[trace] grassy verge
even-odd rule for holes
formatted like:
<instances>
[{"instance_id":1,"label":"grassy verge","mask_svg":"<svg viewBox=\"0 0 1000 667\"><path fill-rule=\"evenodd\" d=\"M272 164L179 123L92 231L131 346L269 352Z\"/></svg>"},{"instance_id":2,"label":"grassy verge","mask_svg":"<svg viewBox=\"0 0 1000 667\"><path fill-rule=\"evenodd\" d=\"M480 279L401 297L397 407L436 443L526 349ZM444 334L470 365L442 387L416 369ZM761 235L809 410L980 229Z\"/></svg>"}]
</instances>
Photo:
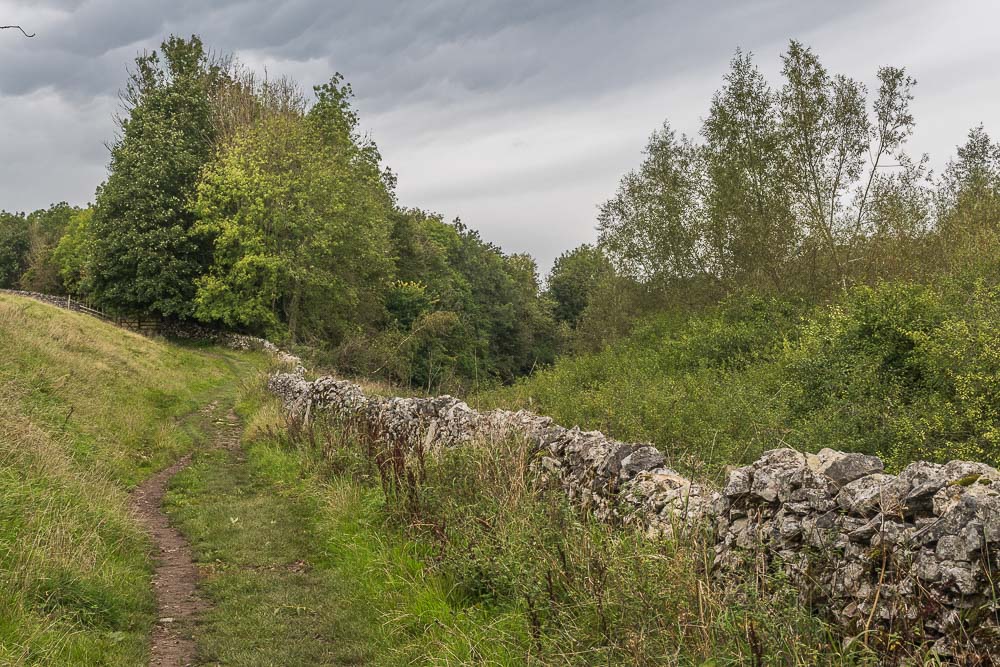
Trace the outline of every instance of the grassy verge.
<instances>
[{"instance_id":1,"label":"grassy verge","mask_svg":"<svg viewBox=\"0 0 1000 667\"><path fill-rule=\"evenodd\" d=\"M202 434L198 407L232 393L235 378L260 366L262 358L210 349L183 348L138 336L87 317L28 300L0 295L0 664L91 665L143 665L147 659L147 645L154 614L147 541L128 513L128 488L196 447Z\"/></svg>"},{"instance_id":2,"label":"grassy verge","mask_svg":"<svg viewBox=\"0 0 1000 667\"><path fill-rule=\"evenodd\" d=\"M173 514L190 535L209 576L208 591L218 607L201 636L201 651L207 662L230 665L279 664L467 665L874 664L864 646L847 646L798 599L796 591L772 577L749 575L745 581L721 587L707 574L711 550L696 534L675 542L649 539L633 531L612 529L573 509L561 491L539 480L529 467L531 456L523 442L501 442L404 462L411 475L383 475L371 459L372 449L341 425L318 421L310 429L288 428L275 404L259 387L252 389L243 408L248 420L245 460L203 458L178 478L170 499ZM242 642L255 636L252 648Z\"/></svg>"}]
</instances>

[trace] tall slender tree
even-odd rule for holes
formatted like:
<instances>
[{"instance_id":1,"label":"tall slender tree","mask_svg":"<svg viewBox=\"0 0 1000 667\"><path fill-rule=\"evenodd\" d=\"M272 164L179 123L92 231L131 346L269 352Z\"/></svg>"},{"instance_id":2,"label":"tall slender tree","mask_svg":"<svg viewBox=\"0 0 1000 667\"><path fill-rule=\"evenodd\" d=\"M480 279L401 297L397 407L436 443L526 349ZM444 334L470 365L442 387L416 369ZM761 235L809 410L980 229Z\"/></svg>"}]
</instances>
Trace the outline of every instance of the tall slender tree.
<instances>
[{"instance_id":1,"label":"tall slender tree","mask_svg":"<svg viewBox=\"0 0 1000 667\"><path fill-rule=\"evenodd\" d=\"M737 50L722 88L714 97L702 130L706 143L705 155L710 186L707 192L710 235L726 241L720 265L722 277L745 284L767 284L778 289L795 278L787 273L788 262L797 251L800 234L786 183L787 159L778 125L775 96L749 54Z\"/></svg>"}]
</instances>

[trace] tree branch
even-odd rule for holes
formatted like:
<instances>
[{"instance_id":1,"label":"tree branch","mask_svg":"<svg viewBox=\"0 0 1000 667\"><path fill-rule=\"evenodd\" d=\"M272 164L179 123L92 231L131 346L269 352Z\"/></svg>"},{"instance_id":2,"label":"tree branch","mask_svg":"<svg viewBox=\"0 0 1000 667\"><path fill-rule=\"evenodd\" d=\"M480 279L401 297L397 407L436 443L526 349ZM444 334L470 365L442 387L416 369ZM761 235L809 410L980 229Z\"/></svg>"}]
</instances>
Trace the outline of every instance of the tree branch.
<instances>
[{"instance_id":1,"label":"tree branch","mask_svg":"<svg viewBox=\"0 0 1000 667\"><path fill-rule=\"evenodd\" d=\"M32 38L36 36L35 33L29 34L19 25L4 25L0 26L0 30L5 29L16 29L22 32L23 35L28 38Z\"/></svg>"}]
</instances>

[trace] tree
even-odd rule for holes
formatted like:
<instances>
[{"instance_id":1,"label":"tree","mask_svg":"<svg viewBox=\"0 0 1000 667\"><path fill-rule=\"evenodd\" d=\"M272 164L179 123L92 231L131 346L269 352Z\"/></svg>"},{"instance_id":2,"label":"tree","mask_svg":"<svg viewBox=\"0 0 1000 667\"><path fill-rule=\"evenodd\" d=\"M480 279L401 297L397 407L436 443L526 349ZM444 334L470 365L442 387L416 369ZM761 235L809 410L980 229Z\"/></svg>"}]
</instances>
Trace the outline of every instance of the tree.
<instances>
[{"instance_id":1,"label":"tree","mask_svg":"<svg viewBox=\"0 0 1000 667\"><path fill-rule=\"evenodd\" d=\"M356 133L357 117L349 105L350 91L336 76L330 84L316 88L317 100L306 116L292 114L270 116L240 131L205 170L198 186L195 209L200 220L196 230L214 248L214 261L207 273L197 280L197 318L273 335L286 330L294 340L321 340L336 345L351 329L379 320L384 312L383 295L392 278L392 266L387 251L392 197L380 168L377 148Z\"/></svg>"},{"instance_id":2,"label":"tree","mask_svg":"<svg viewBox=\"0 0 1000 667\"><path fill-rule=\"evenodd\" d=\"M866 89L861 83L842 75L830 76L811 49L793 41L782 58L785 83L778 96L781 125L789 158L789 181L797 209L807 234L807 252L813 252L813 280L817 287L831 280L842 283L848 279L855 255L872 233L872 193L877 189L885 158L894 155L903 162L902 147L912 131L914 121L909 107L915 82L902 68L884 67L878 71L879 94L873 105L874 123L868 114ZM867 172L864 164L866 155L869 160Z\"/></svg>"},{"instance_id":3,"label":"tree","mask_svg":"<svg viewBox=\"0 0 1000 667\"><path fill-rule=\"evenodd\" d=\"M52 259L58 269L64 290L68 293L79 297L85 295L85 287L92 258L93 240L90 227L93 217L93 207L75 210L70 217L65 232L59 240L52 254Z\"/></svg>"},{"instance_id":4,"label":"tree","mask_svg":"<svg viewBox=\"0 0 1000 667\"><path fill-rule=\"evenodd\" d=\"M1000 235L1000 144L994 143L981 124L969 131L967 141L957 149L957 157L949 162L940 180L937 192L938 238L939 255L952 264L958 266L974 262L979 264L984 260L983 248L994 247Z\"/></svg>"},{"instance_id":5,"label":"tree","mask_svg":"<svg viewBox=\"0 0 1000 667\"><path fill-rule=\"evenodd\" d=\"M53 256L56 247L67 228L72 217L78 210L64 202L33 212L27 217L29 240L29 251L26 269L19 281L21 287L26 290L50 294L61 294L65 293L58 265Z\"/></svg>"},{"instance_id":6,"label":"tree","mask_svg":"<svg viewBox=\"0 0 1000 667\"><path fill-rule=\"evenodd\" d=\"M781 288L794 277L788 275L790 261L798 251L800 232L792 208L786 181L787 161L778 122L775 96L749 54L737 50L723 87L714 97L702 130L706 143L704 154L710 186L707 192L708 237L715 240L720 277L725 281L746 285L768 284L773 288Z\"/></svg>"},{"instance_id":7,"label":"tree","mask_svg":"<svg viewBox=\"0 0 1000 667\"><path fill-rule=\"evenodd\" d=\"M575 327L587 306L594 291L602 279L611 272L610 263L599 248L584 243L575 249L565 252L557 258L547 279L547 293L554 303L553 313L556 319L569 325Z\"/></svg>"},{"instance_id":8,"label":"tree","mask_svg":"<svg viewBox=\"0 0 1000 667\"><path fill-rule=\"evenodd\" d=\"M195 219L189 205L200 172L212 155L215 132L209 93L221 75L219 68L211 64L200 39L195 36L188 40L172 37L161 45L163 62L156 50L138 57L122 97L127 117L120 119L120 136L112 148L108 180L98 191L92 227L92 260L88 284L97 302L114 312L145 314L188 319L194 312L195 280L209 264L210 252L200 238L191 232Z\"/></svg>"},{"instance_id":9,"label":"tree","mask_svg":"<svg viewBox=\"0 0 1000 667\"><path fill-rule=\"evenodd\" d=\"M679 139L666 122L650 139L645 152L646 157L639 170L628 173L622 180L616 195L601 207L598 217L599 245L620 273L641 281L653 283L711 273L716 270L724 238L706 239L704 199L705 180L703 151L685 136Z\"/></svg>"},{"instance_id":10,"label":"tree","mask_svg":"<svg viewBox=\"0 0 1000 667\"><path fill-rule=\"evenodd\" d=\"M11 213L4 211L0 213L0 288L9 288L16 287L19 279L27 267L30 244L29 229L29 224L23 214Z\"/></svg>"}]
</instances>

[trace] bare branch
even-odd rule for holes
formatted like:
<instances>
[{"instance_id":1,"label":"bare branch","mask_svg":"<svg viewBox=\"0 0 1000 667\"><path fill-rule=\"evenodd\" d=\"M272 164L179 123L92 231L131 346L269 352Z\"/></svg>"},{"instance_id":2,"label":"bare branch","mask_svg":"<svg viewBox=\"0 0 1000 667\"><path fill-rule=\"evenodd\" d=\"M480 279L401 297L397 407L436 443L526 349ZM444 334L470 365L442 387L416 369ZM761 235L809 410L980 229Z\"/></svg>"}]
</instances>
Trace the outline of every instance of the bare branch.
<instances>
[{"instance_id":1,"label":"bare branch","mask_svg":"<svg viewBox=\"0 0 1000 667\"><path fill-rule=\"evenodd\" d=\"M16 29L22 32L23 35L28 38L32 38L36 36L35 33L29 34L19 25L4 25L0 26L0 30L5 29Z\"/></svg>"}]
</instances>

